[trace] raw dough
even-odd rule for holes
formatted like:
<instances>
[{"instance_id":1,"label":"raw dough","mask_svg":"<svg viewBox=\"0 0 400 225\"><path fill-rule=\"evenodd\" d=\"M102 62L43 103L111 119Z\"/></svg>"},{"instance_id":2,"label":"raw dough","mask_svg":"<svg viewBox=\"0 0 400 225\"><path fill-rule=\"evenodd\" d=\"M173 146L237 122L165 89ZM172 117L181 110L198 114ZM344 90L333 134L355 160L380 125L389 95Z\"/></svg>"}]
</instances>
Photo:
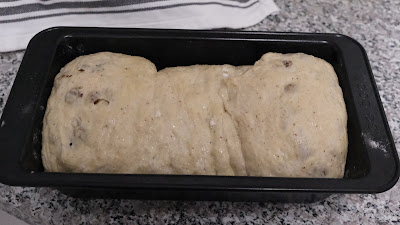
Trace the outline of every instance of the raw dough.
<instances>
[{"instance_id":1,"label":"raw dough","mask_svg":"<svg viewBox=\"0 0 400 225\"><path fill-rule=\"evenodd\" d=\"M263 56L248 72L240 76L225 80L225 88L228 94L224 98L224 106L234 122L240 138L242 150L247 167L246 168L247 173L254 176L312 177L343 177L347 151L347 115L341 89L336 75L331 65L324 60L303 54L283 54L269 53Z\"/></svg>"},{"instance_id":2,"label":"raw dough","mask_svg":"<svg viewBox=\"0 0 400 225\"><path fill-rule=\"evenodd\" d=\"M207 65L167 68L158 72L153 63L141 57L105 52L77 58L65 66L56 77L44 118L42 159L46 171L59 172L171 174L230 175L301 177L343 177L347 148L347 116L341 90L338 84L337 77L331 65L320 59L304 54L287 54L267 53L253 66Z\"/></svg>"}]
</instances>

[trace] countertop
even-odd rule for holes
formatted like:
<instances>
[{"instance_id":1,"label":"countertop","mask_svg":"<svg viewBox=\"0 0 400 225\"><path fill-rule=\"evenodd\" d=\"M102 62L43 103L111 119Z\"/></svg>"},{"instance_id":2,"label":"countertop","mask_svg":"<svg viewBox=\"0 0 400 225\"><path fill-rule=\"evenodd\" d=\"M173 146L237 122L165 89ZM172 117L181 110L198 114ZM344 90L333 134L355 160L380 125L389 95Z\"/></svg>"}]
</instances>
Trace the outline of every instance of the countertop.
<instances>
[{"instance_id":1,"label":"countertop","mask_svg":"<svg viewBox=\"0 0 400 225\"><path fill-rule=\"evenodd\" d=\"M391 190L380 194L357 194L333 195L320 202L309 204L205 202L153 201L125 200L86 200L71 198L54 189L49 188L11 187L0 183L0 209L5 211L31 224L122 224L133 223L142 224L157 223L214 224L231 224L235 223L260 224L270 223L277 224L391 224L400 223L400 186L398 182ZM282 9L278 14L269 16L261 22L247 30L268 31L285 31L341 33L352 37L360 42L366 49L397 149L400 148L400 2L396 0L377 1L373 0L333 1L328 0L308 1L280 0L275 3ZM24 52L0 53L0 113L3 108Z\"/></svg>"}]
</instances>

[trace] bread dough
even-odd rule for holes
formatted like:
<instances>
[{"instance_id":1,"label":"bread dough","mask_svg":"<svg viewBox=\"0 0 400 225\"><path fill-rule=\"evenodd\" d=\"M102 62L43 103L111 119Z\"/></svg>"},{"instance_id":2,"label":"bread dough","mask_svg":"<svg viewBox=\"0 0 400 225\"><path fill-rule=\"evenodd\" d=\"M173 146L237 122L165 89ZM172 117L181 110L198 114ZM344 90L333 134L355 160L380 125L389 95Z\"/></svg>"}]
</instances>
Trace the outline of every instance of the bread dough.
<instances>
[{"instance_id":1,"label":"bread dough","mask_svg":"<svg viewBox=\"0 0 400 225\"><path fill-rule=\"evenodd\" d=\"M234 122L241 142L241 147L245 159L247 173L253 176L311 177L329 177L336 178L343 177L347 151L347 117L345 105L337 77L331 65L324 60L305 54L287 54L267 53L249 71L240 76L231 78L224 81L224 88L227 93L224 98L224 106Z\"/></svg>"},{"instance_id":2,"label":"bread dough","mask_svg":"<svg viewBox=\"0 0 400 225\"><path fill-rule=\"evenodd\" d=\"M198 66L168 68L157 73L155 66L144 58L111 53L100 53L79 57L64 67L56 77L54 87L46 111L43 133L43 163L47 171L62 172L130 173L236 175L246 175L244 163L239 141L233 122L223 108L223 102L218 93L221 82L217 77L225 78L244 71L246 67L236 68L232 66Z\"/></svg>"},{"instance_id":3,"label":"bread dough","mask_svg":"<svg viewBox=\"0 0 400 225\"><path fill-rule=\"evenodd\" d=\"M346 113L343 99L336 75L331 65L320 59L303 54L287 54L267 53L253 66L207 65L167 68L158 72L153 63L143 58L114 53L103 52L77 58L65 66L56 77L45 115L43 128L42 159L46 171L60 172L112 173L157 174L179 174L305 177L342 177L347 151Z\"/></svg>"},{"instance_id":4,"label":"bread dough","mask_svg":"<svg viewBox=\"0 0 400 225\"><path fill-rule=\"evenodd\" d=\"M128 173L133 172L132 167L140 162L141 156L132 151L138 150L142 151L142 146L135 145L138 141L135 136L142 125L142 107L151 102L153 98L154 82L157 72L156 68L153 63L143 58L111 53L101 53L79 57L66 65L55 78L54 85L45 113L42 136L42 153L43 165L47 171L60 172L99 172L118 173L125 169Z\"/></svg>"}]
</instances>

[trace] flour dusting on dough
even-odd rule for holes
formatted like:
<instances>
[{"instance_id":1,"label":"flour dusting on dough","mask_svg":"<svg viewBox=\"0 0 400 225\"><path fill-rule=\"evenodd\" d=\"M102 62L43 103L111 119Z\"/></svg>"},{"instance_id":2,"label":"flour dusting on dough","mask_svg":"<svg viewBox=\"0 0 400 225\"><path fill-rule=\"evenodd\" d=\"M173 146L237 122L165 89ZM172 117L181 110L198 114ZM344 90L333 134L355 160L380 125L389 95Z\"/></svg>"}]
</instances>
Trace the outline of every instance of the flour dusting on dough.
<instances>
[{"instance_id":1,"label":"flour dusting on dough","mask_svg":"<svg viewBox=\"0 0 400 225\"><path fill-rule=\"evenodd\" d=\"M157 118L161 117L161 112L159 111L157 111L155 115L156 119Z\"/></svg>"},{"instance_id":2,"label":"flour dusting on dough","mask_svg":"<svg viewBox=\"0 0 400 225\"><path fill-rule=\"evenodd\" d=\"M215 126L216 124L214 120L213 119L212 117L210 121L210 126Z\"/></svg>"}]
</instances>

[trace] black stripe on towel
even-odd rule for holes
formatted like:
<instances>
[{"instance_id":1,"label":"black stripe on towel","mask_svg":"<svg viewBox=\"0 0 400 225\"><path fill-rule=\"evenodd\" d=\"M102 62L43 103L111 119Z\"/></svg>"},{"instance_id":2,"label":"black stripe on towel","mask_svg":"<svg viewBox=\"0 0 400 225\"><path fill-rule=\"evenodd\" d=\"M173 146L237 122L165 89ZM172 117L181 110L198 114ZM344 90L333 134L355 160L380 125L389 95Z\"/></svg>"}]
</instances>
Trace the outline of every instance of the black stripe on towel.
<instances>
[{"instance_id":1,"label":"black stripe on towel","mask_svg":"<svg viewBox=\"0 0 400 225\"><path fill-rule=\"evenodd\" d=\"M104 14L125 13L135 12L148 11L172 8L185 6L196 5L219 5L227 7L238 8L248 8L259 2L259 0L258 0L249 5L245 6L242 6L225 4L218 2L207 2L187 3L171 5L150 7L148 8L131 9L127 10L114 10L116 11L108 10L92 12L73 12L57 13L45 15L35 16L26 17L22 18L6 20L1 20L0 18L0 24L2 23L6 23L19 22L28 20L45 18L49 17L62 16L68 15L99 14Z\"/></svg>"}]
</instances>

